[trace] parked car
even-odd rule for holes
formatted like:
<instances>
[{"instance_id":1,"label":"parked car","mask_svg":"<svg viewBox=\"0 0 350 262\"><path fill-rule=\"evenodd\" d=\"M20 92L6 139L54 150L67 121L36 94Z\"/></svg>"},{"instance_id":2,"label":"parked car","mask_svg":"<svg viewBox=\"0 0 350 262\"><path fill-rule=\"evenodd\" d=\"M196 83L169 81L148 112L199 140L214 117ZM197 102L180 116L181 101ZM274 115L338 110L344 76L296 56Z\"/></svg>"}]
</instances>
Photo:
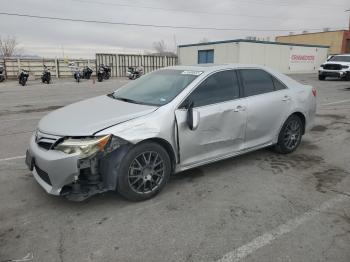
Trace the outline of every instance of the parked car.
<instances>
[{"instance_id":1,"label":"parked car","mask_svg":"<svg viewBox=\"0 0 350 262\"><path fill-rule=\"evenodd\" d=\"M72 104L52 112L40 120L38 127L31 139L29 148L26 154L26 162L38 183L49 193L55 195L64 195L71 200L82 200L94 194L116 189L123 197L134 201L148 199L156 195L167 183L171 174L266 147L273 146L277 152L284 154L291 153L298 147L305 132L310 129L314 121L316 106L316 89L310 86L301 84L284 75L273 70L261 66L231 64L204 67L196 66L175 66L155 71L127 84L110 94L100 96Z\"/></svg>"},{"instance_id":2,"label":"parked car","mask_svg":"<svg viewBox=\"0 0 350 262\"><path fill-rule=\"evenodd\" d=\"M350 81L350 54L344 54L340 55L334 55L329 57L326 63L322 64L319 69L319 75L318 73L319 80L325 80L327 76L328 77L335 77L340 79L344 79Z\"/></svg>"}]
</instances>

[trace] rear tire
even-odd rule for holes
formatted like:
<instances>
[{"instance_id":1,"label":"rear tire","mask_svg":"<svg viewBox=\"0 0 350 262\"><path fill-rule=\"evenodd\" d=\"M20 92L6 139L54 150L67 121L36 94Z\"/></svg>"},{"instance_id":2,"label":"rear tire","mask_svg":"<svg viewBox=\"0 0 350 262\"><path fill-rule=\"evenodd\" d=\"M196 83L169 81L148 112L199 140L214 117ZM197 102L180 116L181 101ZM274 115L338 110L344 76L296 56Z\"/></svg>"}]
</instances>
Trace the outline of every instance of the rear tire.
<instances>
[{"instance_id":1,"label":"rear tire","mask_svg":"<svg viewBox=\"0 0 350 262\"><path fill-rule=\"evenodd\" d=\"M299 145L300 144L304 128L302 120L296 115L291 115L285 122L279 134L278 141L278 142L275 146L275 151L282 154L287 154L292 152L296 150L296 149Z\"/></svg>"},{"instance_id":2,"label":"rear tire","mask_svg":"<svg viewBox=\"0 0 350 262\"><path fill-rule=\"evenodd\" d=\"M318 78L320 81L323 81L327 78L325 76L321 75L319 75Z\"/></svg>"},{"instance_id":3,"label":"rear tire","mask_svg":"<svg viewBox=\"0 0 350 262\"><path fill-rule=\"evenodd\" d=\"M149 199L153 197L163 189L169 180L171 172L171 163L169 155L163 147L156 143L150 142L145 142L137 145L130 149L124 158L121 164L118 172L117 185L117 192L125 198L132 201L141 201Z\"/></svg>"}]
</instances>

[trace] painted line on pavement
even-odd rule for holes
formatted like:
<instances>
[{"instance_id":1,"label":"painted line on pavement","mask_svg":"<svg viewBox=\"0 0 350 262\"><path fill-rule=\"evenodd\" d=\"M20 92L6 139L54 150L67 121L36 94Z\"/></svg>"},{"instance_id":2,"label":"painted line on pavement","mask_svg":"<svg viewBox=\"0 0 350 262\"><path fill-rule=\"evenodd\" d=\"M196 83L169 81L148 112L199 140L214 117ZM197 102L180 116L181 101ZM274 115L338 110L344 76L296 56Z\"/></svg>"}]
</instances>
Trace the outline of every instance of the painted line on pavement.
<instances>
[{"instance_id":1,"label":"painted line on pavement","mask_svg":"<svg viewBox=\"0 0 350 262\"><path fill-rule=\"evenodd\" d=\"M237 262L258 250L263 247L270 244L275 240L283 235L288 233L296 229L300 226L308 222L318 215L322 212L326 211L331 208L338 203L342 202L346 200L350 200L349 196L343 194L337 197L331 199L323 203L317 208L311 210L295 218L290 220L274 229L261 235L254 239L250 242L226 254L220 259L216 262Z\"/></svg>"},{"instance_id":2,"label":"painted line on pavement","mask_svg":"<svg viewBox=\"0 0 350 262\"><path fill-rule=\"evenodd\" d=\"M350 99L346 99L348 100L343 100L329 103L323 104L320 105L322 106L335 105L345 103L350 102Z\"/></svg>"},{"instance_id":3,"label":"painted line on pavement","mask_svg":"<svg viewBox=\"0 0 350 262\"><path fill-rule=\"evenodd\" d=\"M0 120L0 122L4 122L17 121L32 120L37 120L43 118L41 117L33 117L31 118L22 118L8 119Z\"/></svg>"},{"instance_id":4,"label":"painted line on pavement","mask_svg":"<svg viewBox=\"0 0 350 262\"><path fill-rule=\"evenodd\" d=\"M18 159L22 159L25 158L25 155L21 155L23 156L18 156L6 158L0 159L0 162L9 161Z\"/></svg>"}]
</instances>

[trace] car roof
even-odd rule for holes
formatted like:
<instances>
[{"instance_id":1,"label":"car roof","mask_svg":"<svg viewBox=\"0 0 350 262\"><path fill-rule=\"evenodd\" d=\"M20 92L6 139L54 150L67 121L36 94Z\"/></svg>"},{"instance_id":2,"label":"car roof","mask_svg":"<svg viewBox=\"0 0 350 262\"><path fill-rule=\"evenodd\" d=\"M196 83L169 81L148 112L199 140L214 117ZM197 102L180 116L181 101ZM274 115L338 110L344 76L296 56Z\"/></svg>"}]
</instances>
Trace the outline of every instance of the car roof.
<instances>
[{"instance_id":1,"label":"car roof","mask_svg":"<svg viewBox=\"0 0 350 262\"><path fill-rule=\"evenodd\" d=\"M334 56L350 56L350 54L338 54L336 55L331 55Z\"/></svg>"},{"instance_id":2,"label":"car roof","mask_svg":"<svg viewBox=\"0 0 350 262\"><path fill-rule=\"evenodd\" d=\"M184 65L180 65L163 68L166 69L186 70L194 71L197 71L210 72L224 69L228 69L247 68L265 68L261 65L249 64L227 63L229 64L212 64L194 65L190 65L188 66Z\"/></svg>"}]
</instances>

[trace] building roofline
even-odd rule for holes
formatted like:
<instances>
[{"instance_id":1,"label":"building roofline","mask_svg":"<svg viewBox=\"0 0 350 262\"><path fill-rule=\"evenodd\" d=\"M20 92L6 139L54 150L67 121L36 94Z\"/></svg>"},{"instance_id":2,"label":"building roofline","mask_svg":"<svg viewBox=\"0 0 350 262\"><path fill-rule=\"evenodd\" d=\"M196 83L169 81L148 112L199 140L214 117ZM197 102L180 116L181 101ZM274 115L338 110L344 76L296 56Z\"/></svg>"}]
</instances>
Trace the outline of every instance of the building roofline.
<instances>
[{"instance_id":1,"label":"building roofline","mask_svg":"<svg viewBox=\"0 0 350 262\"><path fill-rule=\"evenodd\" d=\"M300 44L290 43L277 42L265 41L254 40L240 39L235 39L233 40L227 40L210 42L202 43L189 44L181 45L177 46L180 48L185 47L200 46L207 45L211 45L227 43L237 43L241 42L252 43L269 44L278 45L300 46L307 47L314 47L325 48L329 48L329 46L321 45Z\"/></svg>"},{"instance_id":2,"label":"building roofline","mask_svg":"<svg viewBox=\"0 0 350 262\"><path fill-rule=\"evenodd\" d=\"M328 31L316 32L300 33L301 34L284 35L276 36L276 38L280 37L284 37L297 36L302 35L317 34L325 33L338 32L350 32L350 30L343 29L341 30L332 30Z\"/></svg>"}]
</instances>

